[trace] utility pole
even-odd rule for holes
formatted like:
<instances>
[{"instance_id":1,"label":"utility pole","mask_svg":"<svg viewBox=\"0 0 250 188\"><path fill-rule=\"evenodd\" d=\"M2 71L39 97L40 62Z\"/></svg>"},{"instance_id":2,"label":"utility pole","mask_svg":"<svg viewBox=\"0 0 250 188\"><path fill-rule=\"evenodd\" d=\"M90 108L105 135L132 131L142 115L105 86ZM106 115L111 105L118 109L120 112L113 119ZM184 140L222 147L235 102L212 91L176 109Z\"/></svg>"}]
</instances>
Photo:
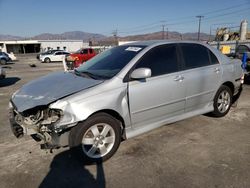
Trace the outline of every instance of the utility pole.
<instances>
[{"instance_id":1,"label":"utility pole","mask_svg":"<svg viewBox=\"0 0 250 188\"><path fill-rule=\"evenodd\" d=\"M168 31L168 27L167 29L166 27L167 33L166 39L168 39L168 33L169 35Z\"/></svg>"},{"instance_id":2,"label":"utility pole","mask_svg":"<svg viewBox=\"0 0 250 188\"><path fill-rule=\"evenodd\" d=\"M118 30L117 29L112 32L112 33L114 37L116 45L118 45Z\"/></svg>"},{"instance_id":3,"label":"utility pole","mask_svg":"<svg viewBox=\"0 0 250 188\"><path fill-rule=\"evenodd\" d=\"M210 25L210 30L209 39L209 43L211 41L212 31L212 25Z\"/></svg>"},{"instance_id":4,"label":"utility pole","mask_svg":"<svg viewBox=\"0 0 250 188\"><path fill-rule=\"evenodd\" d=\"M205 17L200 15L195 17L199 19L198 33L198 42L200 39L200 31L201 23L201 19Z\"/></svg>"},{"instance_id":5,"label":"utility pole","mask_svg":"<svg viewBox=\"0 0 250 188\"><path fill-rule=\"evenodd\" d=\"M162 38L164 41L165 37L165 25L163 23L162 28Z\"/></svg>"}]
</instances>

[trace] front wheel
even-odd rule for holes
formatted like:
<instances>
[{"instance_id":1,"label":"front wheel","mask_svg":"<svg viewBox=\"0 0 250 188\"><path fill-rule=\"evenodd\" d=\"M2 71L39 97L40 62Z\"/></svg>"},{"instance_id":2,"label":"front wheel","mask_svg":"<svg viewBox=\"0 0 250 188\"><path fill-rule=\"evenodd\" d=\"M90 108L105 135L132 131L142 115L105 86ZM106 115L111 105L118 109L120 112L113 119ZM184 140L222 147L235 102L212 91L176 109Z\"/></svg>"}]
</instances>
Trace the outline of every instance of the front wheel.
<instances>
[{"instance_id":1,"label":"front wheel","mask_svg":"<svg viewBox=\"0 0 250 188\"><path fill-rule=\"evenodd\" d=\"M212 113L213 116L218 117L222 117L226 115L229 111L232 104L232 92L230 88L228 86L222 85L217 92L214 99L214 111Z\"/></svg>"},{"instance_id":2,"label":"front wheel","mask_svg":"<svg viewBox=\"0 0 250 188\"><path fill-rule=\"evenodd\" d=\"M121 138L121 133L120 122L116 119L108 114L104 113L100 113L94 115L88 119L84 122L79 124L71 130L69 140L71 148L75 148L75 151L78 156L82 156L86 161L91 162L99 162L104 161L108 159L115 153L118 148L120 144Z\"/></svg>"},{"instance_id":3,"label":"front wheel","mask_svg":"<svg viewBox=\"0 0 250 188\"><path fill-rule=\"evenodd\" d=\"M6 65L7 61L5 59L1 59L0 62L1 65Z\"/></svg>"},{"instance_id":4,"label":"front wheel","mask_svg":"<svg viewBox=\"0 0 250 188\"><path fill-rule=\"evenodd\" d=\"M51 62L50 58L45 58L44 61L46 63L50 63Z\"/></svg>"}]
</instances>

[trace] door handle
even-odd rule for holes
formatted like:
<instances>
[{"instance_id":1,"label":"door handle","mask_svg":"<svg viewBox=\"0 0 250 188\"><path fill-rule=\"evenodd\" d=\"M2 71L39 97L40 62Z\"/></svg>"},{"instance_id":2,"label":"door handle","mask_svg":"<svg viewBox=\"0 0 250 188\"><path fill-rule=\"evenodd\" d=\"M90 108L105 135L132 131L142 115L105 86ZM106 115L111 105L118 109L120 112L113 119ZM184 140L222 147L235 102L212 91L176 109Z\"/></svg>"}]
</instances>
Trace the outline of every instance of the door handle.
<instances>
[{"instance_id":1,"label":"door handle","mask_svg":"<svg viewBox=\"0 0 250 188\"><path fill-rule=\"evenodd\" d=\"M184 77L180 75L178 77L177 75L174 79L174 81L179 81L180 82L184 80Z\"/></svg>"},{"instance_id":2,"label":"door handle","mask_svg":"<svg viewBox=\"0 0 250 188\"><path fill-rule=\"evenodd\" d=\"M220 69L219 68L215 68L214 72L219 73L220 71Z\"/></svg>"}]
</instances>

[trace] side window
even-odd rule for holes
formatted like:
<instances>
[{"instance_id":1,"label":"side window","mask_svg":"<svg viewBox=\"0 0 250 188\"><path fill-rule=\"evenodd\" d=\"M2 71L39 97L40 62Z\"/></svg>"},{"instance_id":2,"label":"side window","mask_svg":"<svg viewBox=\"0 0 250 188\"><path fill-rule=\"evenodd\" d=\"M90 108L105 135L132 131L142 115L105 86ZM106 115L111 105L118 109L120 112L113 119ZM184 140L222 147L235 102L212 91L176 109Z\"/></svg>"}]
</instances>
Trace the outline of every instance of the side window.
<instances>
[{"instance_id":1,"label":"side window","mask_svg":"<svg viewBox=\"0 0 250 188\"><path fill-rule=\"evenodd\" d=\"M56 52L55 55L62 55L62 52Z\"/></svg>"},{"instance_id":2,"label":"side window","mask_svg":"<svg viewBox=\"0 0 250 188\"><path fill-rule=\"evenodd\" d=\"M217 58L214 54L215 53L212 53L209 49L210 59L211 64L219 64L219 62Z\"/></svg>"},{"instance_id":3,"label":"side window","mask_svg":"<svg viewBox=\"0 0 250 188\"><path fill-rule=\"evenodd\" d=\"M183 56L185 64L185 69L188 69L200 67L210 65L210 63L208 53L208 49L205 47L201 45L197 44L180 44L182 51Z\"/></svg>"},{"instance_id":4,"label":"side window","mask_svg":"<svg viewBox=\"0 0 250 188\"><path fill-rule=\"evenodd\" d=\"M92 54L93 53L93 49L89 49L89 53Z\"/></svg>"},{"instance_id":5,"label":"side window","mask_svg":"<svg viewBox=\"0 0 250 188\"><path fill-rule=\"evenodd\" d=\"M247 46L243 45L239 45L237 51L239 53L249 52L250 51Z\"/></svg>"},{"instance_id":6,"label":"side window","mask_svg":"<svg viewBox=\"0 0 250 188\"><path fill-rule=\"evenodd\" d=\"M88 54L88 49L83 49L82 52L82 54Z\"/></svg>"},{"instance_id":7,"label":"side window","mask_svg":"<svg viewBox=\"0 0 250 188\"><path fill-rule=\"evenodd\" d=\"M152 76L156 76L174 72L178 71L178 65L177 56L176 49L177 51L176 45L168 44L170 45L162 45L154 48L148 51L139 61L135 68L150 68L152 72Z\"/></svg>"}]
</instances>

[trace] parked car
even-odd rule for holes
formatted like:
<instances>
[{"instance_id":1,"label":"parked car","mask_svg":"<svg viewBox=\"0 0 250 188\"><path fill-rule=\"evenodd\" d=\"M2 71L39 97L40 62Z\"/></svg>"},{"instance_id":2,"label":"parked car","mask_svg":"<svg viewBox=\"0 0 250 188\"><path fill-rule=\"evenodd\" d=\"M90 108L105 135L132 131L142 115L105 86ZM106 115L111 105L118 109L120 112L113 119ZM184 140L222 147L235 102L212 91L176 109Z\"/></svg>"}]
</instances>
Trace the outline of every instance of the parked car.
<instances>
[{"instance_id":1,"label":"parked car","mask_svg":"<svg viewBox=\"0 0 250 188\"><path fill-rule=\"evenodd\" d=\"M57 72L35 80L25 85L13 95L10 101L10 121L13 132L16 137L20 137L24 134L32 135L36 139L43 141L42 148L57 148L63 146L70 146L87 161L103 161L111 157L118 148L121 141L141 134L166 124L174 122L202 114L210 113L214 116L221 117L227 114L232 104L240 95L243 73L240 60L232 60L222 54L214 48L208 45L195 42L186 42L146 41L119 46L103 52L71 72Z\"/></svg>"},{"instance_id":2,"label":"parked car","mask_svg":"<svg viewBox=\"0 0 250 188\"><path fill-rule=\"evenodd\" d=\"M16 61L17 59L13 52L9 52L11 53L7 53L7 54L11 60L12 61Z\"/></svg>"},{"instance_id":3,"label":"parked car","mask_svg":"<svg viewBox=\"0 0 250 188\"><path fill-rule=\"evenodd\" d=\"M39 61L41 56L55 53L57 51L64 51L62 50L50 50L37 54L37 55L36 57Z\"/></svg>"},{"instance_id":4,"label":"parked car","mask_svg":"<svg viewBox=\"0 0 250 188\"><path fill-rule=\"evenodd\" d=\"M66 57L65 56L70 54L70 53L63 51L55 51L55 52L50 54L40 55L40 61L43 62L48 63L53 62L57 62L64 61L62 60Z\"/></svg>"},{"instance_id":5,"label":"parked car","mask_svg":"<svg viewBox=\"0 0 250 188\"><path fill-rule=\"evenodd\" d=\"M95 53L94 49L90 48L83 48L81 49L76 52L71 54L66 57L66 61L68 65L71 69L79 67L79 66L90 59L96 55L96 51Z\"/></svg>"},{"instance_id":6,"label":"parked car","mask_svg":"<svg viewBox=\"0 0 250 188\"><path fill-rule=\"evenodd\" d=\"M236 58L242 59L244 53L247 53L248 60L250 60L250 46L248 45L238 45L235 51L235 54Z\"/></svg>"},{"instance_id":7,"label":"parked car","mask_svg":"<svg viewBox=\"0 0 250 188\"><path fill-rule=\"evenodd\" d=\"M4 79L6 77L6 73L4 69L1 67L0 68L0 80Z\"/></svg>"},{"instance_id":8,"label":"parked car","mask_svg":"<svg viewBox=\"0 0 250 188\"><path fill-rule=\"evenodd\" d=\"M238 45L235 52L235 57L241 60L243 60L243 54L246 53L246 64L244 68L245 70L245 77L249 77L250 75L250 45L245 44L243 45Z\"/></svg>"},{"instance_id":9,"label":"parked car","mask_svg":"<svg viewBox=\"0 0 250 188\"><path fill-rule=\"evenodd\" d=\"M0 52L0 63L1 65L5 65L7 63L11 61L11 59L8 55L8 54L4 52Z\"/></svg>"}]
</instances>

